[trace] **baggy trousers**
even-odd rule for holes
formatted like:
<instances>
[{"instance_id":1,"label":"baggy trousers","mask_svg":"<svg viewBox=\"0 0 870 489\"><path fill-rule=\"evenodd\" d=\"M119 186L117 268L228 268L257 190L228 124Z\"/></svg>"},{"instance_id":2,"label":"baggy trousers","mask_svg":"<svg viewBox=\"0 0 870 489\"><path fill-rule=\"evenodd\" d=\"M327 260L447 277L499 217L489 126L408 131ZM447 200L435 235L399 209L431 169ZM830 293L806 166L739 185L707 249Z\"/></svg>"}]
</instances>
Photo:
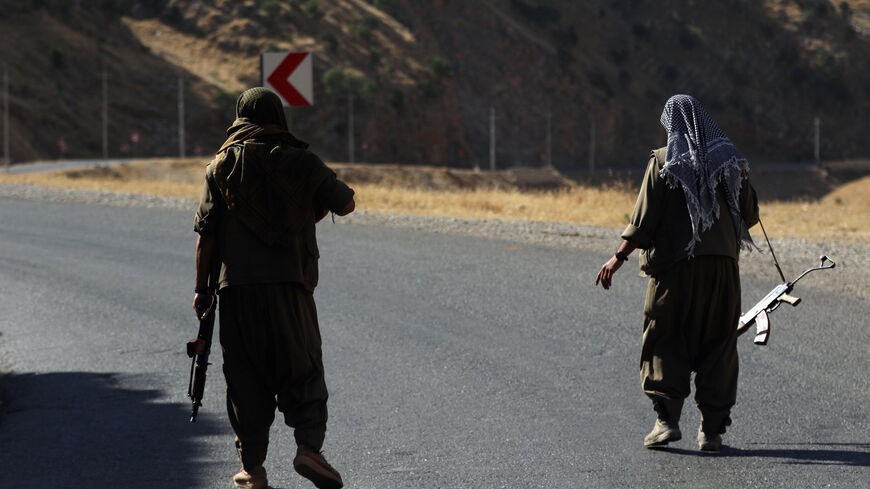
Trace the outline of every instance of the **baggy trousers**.
<instances>
[{"instance_id":1,"label":"baggy trousers","mask_svg":"<svg viewBox=\"0 0 870 489\"><path fill-rule=\"evenodd\" d=\"M235 442L243 467L247 469L262 465L266 457L270 427L274 419L276 406L284 415L285 423L293 428L296 442L318 451L322 446L326 430L328 394L324 377L321 349L321 340L313 294L294 284L259 284L255 285L232 285L220 290L220 341L223 353L223 370L227 388L226 397L228 416L236 437Z\"/></svg>"},{"instance_id":2,"label":"baggy trousers","mask_svg":"<svg viewBox=\"0 0 870 489\"><path fill-rule=\"evenodd\" d=\"M730 425L730 411L736 400L738 372L738 360L736 327L740 314L740 287L738 264L733 258L722 256L699 256L678 263L666 271L650 279L644 309L644 326L640 368L641 386L661 420L679 421L683 402L690 392L690 374L695 371L695 399L702 416L702 430L707 433L724 433L726 426Z\"/></svg>"}]
</instances>

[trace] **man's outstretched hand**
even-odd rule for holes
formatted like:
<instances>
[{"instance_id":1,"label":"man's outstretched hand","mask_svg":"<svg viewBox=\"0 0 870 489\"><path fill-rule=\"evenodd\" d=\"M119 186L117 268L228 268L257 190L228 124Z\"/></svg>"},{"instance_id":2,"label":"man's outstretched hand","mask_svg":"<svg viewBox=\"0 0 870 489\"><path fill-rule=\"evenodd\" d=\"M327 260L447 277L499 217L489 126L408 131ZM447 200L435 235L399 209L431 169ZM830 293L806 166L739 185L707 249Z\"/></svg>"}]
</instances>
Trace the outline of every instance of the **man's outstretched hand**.
<instances>
[{"instance_id":1,"label":"man's outstretched hand","mask_svg":"<svg viewBox=\"0 0 870 489\"><path fill-rule=\"evenodd\" d=\"M600 283L605 290L610 288L614 274L623 265L623 261L618 259L616 256L612 256L601 268L595 280L596 287Z\"/></svg>"}]
</instances>

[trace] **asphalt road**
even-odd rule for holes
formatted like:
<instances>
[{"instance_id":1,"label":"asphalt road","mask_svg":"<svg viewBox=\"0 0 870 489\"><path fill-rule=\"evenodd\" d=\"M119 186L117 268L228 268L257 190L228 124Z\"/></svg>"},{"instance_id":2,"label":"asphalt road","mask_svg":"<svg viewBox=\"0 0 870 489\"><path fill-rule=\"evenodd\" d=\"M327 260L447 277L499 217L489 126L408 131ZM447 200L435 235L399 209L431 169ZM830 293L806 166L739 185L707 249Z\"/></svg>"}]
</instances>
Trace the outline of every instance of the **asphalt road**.
<instances>
[{"instance_id":1,"label":"asphalt road","mask_svg":"<svg viewBox=\"0 0 870 489\"><path fill-rule=\"evenodd\" d=\"M804 286L801 306L775 312L771 345L761 349L742 337L739 399L721 456L700 456L693 439L699 417L690 402L683 413L684 439L668 451L644 450L642 440L655 418L640 388L637 373L644 281L636 276L634 259L607 293L591 284L607 253L591 254L481 239L323 221L318 230L321 244L321 285L316 294L323 333L331 418L325 451L351 488L810 487L870 487L869 303ZM3 381L12 403L0 429L0 486L14 488L228 488L238 466L224 409L217 347L199 421L191 426L185 394L189 362L182 350L197 328L191 308L193 277L192 212L0 199L0 360L9 373ZM274 488L312 487L292 471L293 440L277 417L267 467ZM744 304L762 297L772 284L744 279Z\"/></svg>"},{"instance_id":2,"label":"asphalt road","mask_svg":"<svg viewBox=\"0 0 870 489\"><path fill-rule=\"evenodd\" d=\"M64 160L40 161L16 164L6 167L2 167L2 170L11 174L25 174L63 170L75 170L91 168L99 166L107 166L118 165L132 160L130 159L110 159L106 160L100 159L76 159L72 160Z\"/></svg>"}]
</instances>

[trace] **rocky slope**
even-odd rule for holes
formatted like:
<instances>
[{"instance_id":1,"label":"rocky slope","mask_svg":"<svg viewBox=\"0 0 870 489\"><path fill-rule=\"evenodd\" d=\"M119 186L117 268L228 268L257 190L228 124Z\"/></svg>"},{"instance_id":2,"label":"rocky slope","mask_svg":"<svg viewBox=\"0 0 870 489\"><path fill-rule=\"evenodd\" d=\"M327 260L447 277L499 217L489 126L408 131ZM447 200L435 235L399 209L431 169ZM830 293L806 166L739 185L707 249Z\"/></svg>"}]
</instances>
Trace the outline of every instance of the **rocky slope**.
<instances>
[{"instance_id":1,"label":"rocky slope","mask_svg":"<svg viewBox=\"0 0 870 489\"><path fill-rule=\"evenodd\" d=\"M701 99L731 137L752 159L783 162L812 159L813 117L822 118L822 157L840 159L869 155L863 141L870 104L870 1L786 0L741 1L643 0L482 0L470 2L443 0L290 0L228 1L44 0L26 3L0 0L0 27L7 41L0 46L0 57L10 72L13 159L96 156L100 154L101 72L109 72L111 155L177 154L177 77L186 80L187 153L207 153L220 143L238 91L259 81L258 53L276 50L309 50L315 53L315 107L290 110L292 129L328 159L347 159L347 97L354 93L356 157L368 161L442 164L458 166L489 165L489 107L495 108L499 166L544 163L547 118L551 120L553 161L562 168L586 167L593 128L598 166L644 165L647 150L663 142L658 120L663 103L672 93L689 92Z\"/></svg>"}]
</instances>

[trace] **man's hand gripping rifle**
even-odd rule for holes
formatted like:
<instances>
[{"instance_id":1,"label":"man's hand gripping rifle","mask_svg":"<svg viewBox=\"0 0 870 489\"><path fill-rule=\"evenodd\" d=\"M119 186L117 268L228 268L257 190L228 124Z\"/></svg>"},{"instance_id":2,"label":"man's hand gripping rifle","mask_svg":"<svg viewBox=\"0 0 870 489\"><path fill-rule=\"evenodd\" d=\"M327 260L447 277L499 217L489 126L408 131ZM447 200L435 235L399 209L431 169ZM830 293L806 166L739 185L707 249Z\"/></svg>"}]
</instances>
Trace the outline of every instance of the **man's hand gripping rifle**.
<instances>
[{"instance_id":1,"label":"man's hand gripping rifle","mask_svg":"<svg viewBox=\"0 0 870 489\"><path fill-rule=\"evenodd\" d=\"M217 303L216 284L210 284L209 289L211 300L209 307L199 318L199 330L196 338L186 344L188 356L192 359L189 380L188 395L192 402L192 411L190 422L195 422L204 393L210 350L213 334L215 315Z\"/></svg>"},{"instance_id":2,"label":"man's hand gripping rifle","mask_svg":"<svg viewBox=\"0 0 870 489\"><path fill-rule=\"evenodd\" d=\"M759 345L767 345L770 334L770 325L768 314L774 311L784 302L796 307L801 302L800 298L790 295L796 283L807 274L814 271L834 268L836 263L823 254L820 258L820 265L807 270L791 282L784 282L777 286L760 301L747 312L740 317L737 327L738 335L744 333L752 324L756 324L756 335L753 343ZM829 261L829 265L824 264Z\"/></svg>"}]
</instances>

